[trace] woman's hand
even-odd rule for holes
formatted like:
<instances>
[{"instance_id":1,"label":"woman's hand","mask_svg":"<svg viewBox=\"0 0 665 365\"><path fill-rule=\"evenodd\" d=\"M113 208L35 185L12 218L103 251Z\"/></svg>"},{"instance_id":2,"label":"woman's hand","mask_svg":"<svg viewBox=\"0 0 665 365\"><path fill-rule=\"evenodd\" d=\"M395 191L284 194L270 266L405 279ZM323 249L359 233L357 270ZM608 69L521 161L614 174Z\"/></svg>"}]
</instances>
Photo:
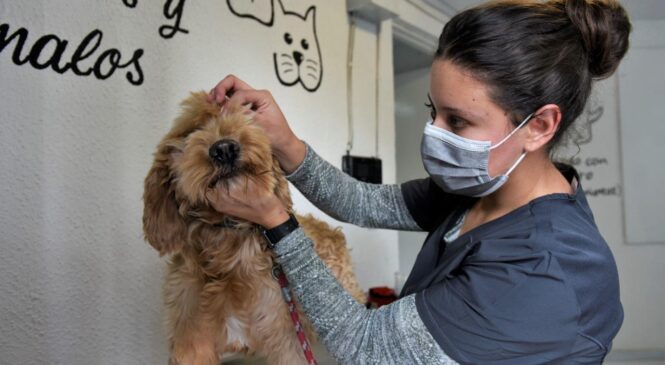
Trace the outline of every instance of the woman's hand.
<instances>
[{"instance_id":1,"label":"woman's hand","mask_svg":"<svg viewBox=\"0 0 665 365\"><path fill-rule=\"evenodd\" d=\"M258 189L252 179L248 179L246 185L234 188L228 188L222 184L207 191L206 196L215 210L234 217L239 218L258 224L267 229L271 229L282 223L286 222L289 218L288 212L282 203L272 192L266 193Z\"/></svg>"},{"instance_id":2,"label":"woman's hand","mask_svg":"<svg viewBox=\"0 0 665 365\"><path fill-rule=\"evenodd\" d=\"M269 91L265 90L256 90L233 75L229 75L217 84L210 92L208 100L217 102L222 107L227 103L232 103L238 105L249 106L254 113L254 121L264 129L271 143L272 149L282 168L287 173L291 173L298 167L305 157L306 148L303 142L297 138L289 126L282 112Z\"/></svg>"}]
</instances>

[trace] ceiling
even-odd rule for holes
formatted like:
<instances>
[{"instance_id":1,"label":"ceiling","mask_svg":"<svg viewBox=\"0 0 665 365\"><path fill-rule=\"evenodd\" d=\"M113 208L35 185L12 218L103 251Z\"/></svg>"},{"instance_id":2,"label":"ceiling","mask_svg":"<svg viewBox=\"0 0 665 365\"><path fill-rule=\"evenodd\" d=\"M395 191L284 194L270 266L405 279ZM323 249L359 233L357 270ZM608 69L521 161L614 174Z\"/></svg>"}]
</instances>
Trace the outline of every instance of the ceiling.
<instances>
[{"instance_id":1,"label":"ceiling","mask_svg":"<svg viewBox=\"0 0 665 365\"><path fill-rule=\"evenodd\" d=\"M665 1L661 0L618 0L627 10L631 19L640 20L648 20L665 19ZM439 3L441 9L451 9L455 11L460 11L465 9L486 2L482 0L424 0L429 3Z\"/></svg>"},{"instance_id":2,"label":"ceiling","mask_svg":"<svg viewBox=\"0 0 665 365\"><path fill-rule=\"evenodd\" d=\"M407 45L395 39L394 46L394 67L397 74L424 67L429 67L432 59L432 55L426 54ZM665 20L665 0L619 0L622 5L626 8L632 20ZM447 14L453 14L465 9L485 2L485 0L422 0L436 7Z\"/></svg>"}]
</instances>

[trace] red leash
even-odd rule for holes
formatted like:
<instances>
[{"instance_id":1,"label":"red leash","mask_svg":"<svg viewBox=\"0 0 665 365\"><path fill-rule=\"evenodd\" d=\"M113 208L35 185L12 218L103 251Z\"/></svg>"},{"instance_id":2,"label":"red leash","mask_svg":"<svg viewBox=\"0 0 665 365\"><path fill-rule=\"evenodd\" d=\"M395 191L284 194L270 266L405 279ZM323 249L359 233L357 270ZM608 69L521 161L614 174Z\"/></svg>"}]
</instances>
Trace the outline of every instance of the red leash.
<instances>
[{"instance_id":1,"label":"red leash","mask_svg":"<svg viewBox=\"0 0 665 365\"><path fill-rule=\"evenodd\" d=\"M317 365L317 363L312 352L311 347L306 337L297 312L296 307L290 292L288 281L280 265L274 262L272 270L272 276L278 281L281 288L282 295L288 307L293 324L294 324L297 336L303 350L304 355L309 365Z\"/></svg>"}]
</instances>

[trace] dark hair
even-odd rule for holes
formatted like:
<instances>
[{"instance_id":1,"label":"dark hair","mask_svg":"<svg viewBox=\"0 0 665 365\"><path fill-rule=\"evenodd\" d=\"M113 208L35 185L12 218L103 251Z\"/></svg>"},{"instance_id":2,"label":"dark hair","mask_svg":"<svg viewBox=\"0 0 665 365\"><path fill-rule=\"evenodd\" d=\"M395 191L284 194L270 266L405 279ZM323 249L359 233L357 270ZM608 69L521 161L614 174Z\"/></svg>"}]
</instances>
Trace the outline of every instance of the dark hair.
<instances>
[{"instance_id":1,"label":"dark hair","mask_svg":"<svg viewBox=\"0 0 665 365\"><path fill-rule=\"evenodd\" d=\"M545 104L557 104L562 112L562 119L558 130L548 145L550 150L556 145L565 131L582 112L591 91L592 80L609 77L617 68L628 48L631 25L625 9L616 0L552 0L546 3L514 0L493 2L469 9L456 15L446 24L440 37L435 57L448 60L470 72L475 77L489 86L491 99L510 114L514 124Z\"/></svg>"}]
</instances>

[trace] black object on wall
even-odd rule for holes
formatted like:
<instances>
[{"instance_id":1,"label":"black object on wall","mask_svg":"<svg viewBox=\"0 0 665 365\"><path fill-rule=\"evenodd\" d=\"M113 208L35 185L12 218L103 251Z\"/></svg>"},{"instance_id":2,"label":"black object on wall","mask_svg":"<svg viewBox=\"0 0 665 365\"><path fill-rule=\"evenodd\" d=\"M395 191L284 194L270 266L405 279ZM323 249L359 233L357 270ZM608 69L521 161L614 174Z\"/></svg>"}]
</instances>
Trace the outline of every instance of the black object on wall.
<instances>
[{"instance_id":1,"label":"black object on wall","mask_svg":"<svg viewBox=\"0 0 665 365\"><path fill-rule=\"evenodd\" d=\"M347 153L348 154L342 157L342 170L346 173L360 181L377 184L382 184L382 164L381 159L372 157L365 157L353 156Z\"/></svg>"}]
</instances>

